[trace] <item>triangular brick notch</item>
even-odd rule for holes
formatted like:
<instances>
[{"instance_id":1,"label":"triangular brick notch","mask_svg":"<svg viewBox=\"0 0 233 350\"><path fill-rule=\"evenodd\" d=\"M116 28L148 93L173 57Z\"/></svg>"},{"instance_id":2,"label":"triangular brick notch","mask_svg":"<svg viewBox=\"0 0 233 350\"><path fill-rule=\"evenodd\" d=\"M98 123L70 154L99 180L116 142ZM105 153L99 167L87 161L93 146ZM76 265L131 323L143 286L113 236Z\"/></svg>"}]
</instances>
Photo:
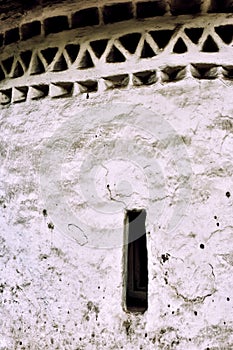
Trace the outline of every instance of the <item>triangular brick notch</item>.
<instances>
[{"instance_id":1,"label":"triangular brick notch","mask_svg":"<svg viewBox=\"0 0 233 350\"><path fill-rule=\"evenodd\" d=\"M122 88L127 87L127 86L129 82L129 76L126 74L120 74L122 75L118 75L106 77L104 78L105 84L107 89L120 88Z\"/></svg>"},{"instance_id":2,"label":"triangular brick notch","mask_svg":"<svg viewBox=\"0 0 233 350\"><path fill-rule=\"evenodd\" d=\"M206 40L203 45L202 51L205 52L218 52L219 50L218 46L217 45L213 39L209 34Z\"/></svg>"},{"instance_id":3,"label":"triangular brick notch","mask_svg":"<svg viewBox=\"0 0 233 350\"><path fill-rule=\"evenodd\" d=\"M170 40L172 36L174 31L172 30L161 30L157 31L152 31L148 33L152 36L152 37L160 49L164 49L166 47Z\"/></svg>"},{"instance_id":4,"label":"triangular brick notch","mask_svg":"<svg viewBox=\"0 0 233 350\"><path fill-rule=\"evenodd\" d=\"M4 80L5 79L5 75L0 65L0 81Z\"/></svg>"},{"instance_id":5,"label":"triangular brick notch","mask_svg":"<svg viewBox=\"0 0 233 350\"><path fill-rule=\"evenodd\" d=\"M155 70L147 70L149 71L138 72L133 74L133 84L136 86L145 85L149 85L154 84L157 80L157 75Z\"/></svg>"},{"instance_id":6,"label":"triangular brick notch","mask_svg":"<svg viewBox=\"0 0 233 350\"><path fill-rule=\"evenodd\" d=\"M150 58L156 56L156 52L155 54L154 52L150 46L145 40L144 43L141 53L141 58Z\"/></svg>"},{"instance_id":7,"label":"triangular brick notch","mask_svg":"<svg viewBox=\"0 0 233 350\"><path fill-rule=\"evenodd\" d=\"M216 32L219 36L226 44L230 44L232 42L233 36L233 25L227 25L223 26L215 27L215 30Z\"/></svg>"},{"instance_id":8,"label":"triangular brick notch","mask_svg":"<svg viewBox=\"0 0 233 350\"><path fill-rule=\"evenodd\" d=\"M174 53L181 54L187 52L187 47L182 38L179 38L174 46L173 51Z\"/></svg>"},{"instance_id":9,"label":"triangular brick notch","mask_svg":"<svg viewBox=\"0 0 233 350\"><path fill-rule=\"evenodd\" d=\"M42 98L47 96L49 91L49 86L47 85L34 85L29 88L29 97L34 100Z\"/></svg>"},{"instance_id":10,"label":"triangular brick notch","mask_svg":"<svg viewBox=\"0 0 233 350\"><path fill-rule=\"evenodd\" d=\"M185 33L194 44L198 44L199 41L203 33L204 28L185 28Z\"/></svg>"},{"instance_id":11,"label":"triangular brick notch","mask_svg":"<svg viewBox=\"0 0 233 350\"><path fill-rule=\"evenodd\" d=\"M111 63L117 63L124 62L126 60L123 54L113 45L106 59L106 62Z\"/></svg>"},{"instance_id":12,"label":"triangular brick notch","mask_svg":"<svg viewBox=\"0 0 233 350\"><path fill-rule=\"evenodd\" d=\"M53 98L64 97L71 96L73 87L73 83L65 82L60 82L58 83L54 83L50 84L50 88L49 95Z\"/></svg>"},{"instance_id":13,"label":"triangular brick notch","mask_svg":"<svg viewBox=\"0 0 233 350\"><path fill-rule=\"evenodd\" d=\"M162 70L162 81L166 82L170 82L182 80L186 75L186 67L182 66L177 66L179 67L166 67L166 68Z\"/></svg>"},{"instance_id":14,"label":"triangular brick notch","mask_svg":"<svg viewBox=\"0 0 233 350\"><path fill-rule=\"evenodd\" d=\"M14 78L20 77L24 75L24 71L20 62L18 61L17 61L14 71L11 77Z\"/></svg>"},{"instance_id":15,"label":"triangular brick notch","mask_svg":"<svg viewBox=\"0 0 233 350\"><path fill-rule=\"evenodd\" d=\"M12 67L14 59L14 57L9 57L11 58L7 58L7 59L2 61L3 66L7 73L8 74L10 74Z\"/></svg>"},{"instance_id":16,"label":"triangular brick notch","mask_svg":"<svg viewBox=\"0 0 233 350\"><path fill-rule=\"evenodd\" d=\"M89 80L85 81L81 81L77 82L79 85L80 92L82 93L97 92L98 88L98 84L96 80Z\"/></svg>"},{"instance_id":17,"label":"triangular brick notch","mask_svg":"<svg viewBox=\"0 0 233 350\"><path fill-rule=\"evenodd\" d=\"M139 33L131 33L133 34L128 34L123 36L118 39L125 48L128 51L132 54L134 54L138 45L139 41L141 37L141 34Z\"/></svg>"},{"instance_id":18,"label":"triangular brick notch","mask_svg":"<svg viewBox=\"0 0 233 350\"><path fill-rule=\"evenodd\" d=\"M193 76L194 77L198 79L216 79L218 76L218 66L214 65L206 64L197 64L195 65L191 65L191 72Z\"/></svg>"},{"instance_id":19,"label":"triangular brick notch","mask_svg":"<svg viewBox=\"0 0 233 350\"><path fill-rule=\"evenodd\" d=\"M71 61L71 63L75 63L74 62L76 59L78 55L80 48L80 46L78 45L73 44L69 44L67 45L66 45L65 49Z\"/></svg>"},{"instance_id":20,"label":"triangular brick notch","mask_svg":"<svg viewBox=\"0 0 233 350\"><path fill-rule=\"evenodd\" d=\"M63 54L62 54L57 61L56 61L52 70L55 71L63 71L67 69L68 68L67 63L65 59Z\"/></svg>"},{"instance_id":21,"label":"triangular brick notch","mask_svg":"<svg viewBox=\"0 0 233 350\"><path fill-rule=\"evenodd\" d=\"M24 87L16 87L13 89L12 100L14 103L23 102L26 100L27 96L28 88L27 86L22 86Z\"/></svg>"},{"instance_id":22,"label":"triangular brick notch","mask_svg":"<svg viewBox=\"0 0 233 350\"><path fill-rule=\"evenodd\" d=\"M40 56L35 55L33 59L33 60L30 72L31 75L41 74L45 72L45 69L39 57Z\"/></svg>"},{"instance_id":23,"label":"triangular brick notch","mask_svg":"<svg viewBox=\"0 0 233 350\"><path fill-rule=\"evenodd\" d=\"M77 68L82 69L86 69L94 67L94 64L91 57L89 52L86 50L81 60L80 59L79 67Z\"/></svg>"},{"instance_id":24,"label":"triangular brick notch","mask_svg":"<svg viewBox=\"0 0 233 350\"><path fill-rule=\"evenodd\" d=\"M30 60L31 62L32 52L29 50L22 52L20 55L23 62L27 70L29 68Z\"/></svg>"},{"instance_id":25,"label":"triangular brick notch","mask_svg":"<svg viewBox=\"0 0 233 350\"><path fill-rule=\"evenodd\" d=\"M100 58L103 54L107 46L108 40L109 39L100 39L102 40L92 41L90 44L91 47L93 51L97 58Z\"/></svg>"},{"instance_id":26,"label":"triangular brick notch","mask_svg":"<svg viewBox=\"0 0 233 350\"><path fill-rule=\"evenodd\" d=\"M0 104L4 105L9 103L11 102L12 94L12 89L9 89L5 90L0 90Z\"/></svg>"},{"instance_id":27,"label":"triangular brick notch","mask_svg":"<svg viewBox=\"0 0 233 350\"><path fill-rule=\"evenodd\" d=\"M224 78L229 79L233 79L233 66L224 66L223 69L223 74Z\"/></svg>"},{"instance_id":28,"label":"triangular brick notch","mask_svg":"<svg viewBox=\"0 0 233 350\"><path fill-rule=\"evenodd\" d=\"M46 49L41 51L41 53L45 59L48 65L51 64L54 59L55 56L58 51L58 48L54 48L54 47L52 48L48 48Z\"/></svg>"}]
</instances>

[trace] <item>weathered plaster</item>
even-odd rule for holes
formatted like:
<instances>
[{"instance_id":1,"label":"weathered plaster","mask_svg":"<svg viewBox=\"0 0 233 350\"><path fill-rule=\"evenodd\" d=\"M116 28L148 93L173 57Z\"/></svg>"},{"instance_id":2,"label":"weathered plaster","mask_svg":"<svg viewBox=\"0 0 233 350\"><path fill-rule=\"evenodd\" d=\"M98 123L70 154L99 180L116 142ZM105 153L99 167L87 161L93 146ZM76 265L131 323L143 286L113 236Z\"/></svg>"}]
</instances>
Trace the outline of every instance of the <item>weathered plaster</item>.
<instances>
[{"instance_id":1,"label":"weathered plaster","mask_svg":"<svg viewBox=\"0 0 233 350\"><path fill-rule=\"evenodd\" d=\"M2 217L1 222L1 291L2 329L1 348L34 349L114 349L118 348L129 349L230 349L232 345L232 320L231 305L233 296L231 282L232 265L231 230L233 225L231 217L232 199L225 194L232 189L231 118L232 111L231 96L231 84L225 84L221 81L195 81L188 79L159 88L147 87L138 89L109 91L100 96L91 95L90 99L78 99L35 101L25 104L10 105L1 112L2 151L1 184ZM142 315L133 315L125 313L122 308L122 246L105 250L88 247L88 242L77 243L68 236L61 233L55 222L60 220L48 211L48 216L42 211L46 208L46 193L41 192L40 185L41 157L44 151L44 141L52 138L57 130L63 140L72 119L78 115L83 116L76 128L81 131L71 141L70 151L64 160L63 166L65 179L65 195L59 199L59 206L67 208L79 217L79 213L88 213L89 205L79 207L80 197L72 185L78 170L68 165L75 161L75 155L85 157L85 152L92 151L93 139L101 138L101 145L108 139L108 129L101 135L106 116L90 125L91 111L95 108L108 108L116 103L126 103L131 106L133 100L143 109L149 109L155 118L162 118L174 128L178 136L183 138L192 169L189 204L179 224L170 233L166 229L166 225L156 211L148 223L149 301L148 311ZM122 175L119 186L123 196L130 194L124 192L123 179L127 184L132 175L131 166L141 167L133 162L132 155L127 148L132 142L130 135L122 134L125 144L122 150L124 161L128 164L129 172ZM174 188L180 184L174 165L169 164L170 173L161 173L174 187L163 187L164 194L171 196L171 211L177 206ZM97 188L102 199L112 208L104 176L100 176ZM154 153L159 156L156 161L162 168L171 155L157 142ZM94 225L96 237L102 228L97 213L88 219L90 226ZM129 186L140 188L145 172L138 175ZM114 156L114 138L119 139L118 130L112 132L111 147ZM80 138L83 134L82 127L91 131L80 144ZM152 140L143 138L142 147L150 147ZM122 116L129 125L133 117L133 113ZM110 212L105 217L105 224L112 225ZM119 229L123 236L123 210L117 213L122 217L122 225ZM154 135L152 120L148 120L150 132ZM154 160L152 152L152 158L145 157L149 167ZM116 159L108 153L110 164ZM54 228L48 229L48 223L53 223Z\"/></svg>"}]
</instances>

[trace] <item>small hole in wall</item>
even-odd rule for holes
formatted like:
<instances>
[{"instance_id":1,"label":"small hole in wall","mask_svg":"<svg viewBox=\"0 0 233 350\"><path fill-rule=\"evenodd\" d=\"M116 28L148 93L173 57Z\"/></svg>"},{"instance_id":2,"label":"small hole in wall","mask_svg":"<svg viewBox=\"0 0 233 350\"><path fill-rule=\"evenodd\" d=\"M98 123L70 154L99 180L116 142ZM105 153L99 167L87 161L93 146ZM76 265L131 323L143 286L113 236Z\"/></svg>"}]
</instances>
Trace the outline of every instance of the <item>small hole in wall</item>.
<instances>
[{"instance_id":1,"label":"small hole in wall","mask_svg":"<svg viewBox=\"0 0 233 350\"><path fill-rule=\"evenodd\" d=\"M216 224L218 228L220 224L217 222Z\"/></svg>"},{"instance_id":2,"label":"small hole in wall","mask_svg":"<svg viewBox=\"0 0 233 350\"><path fill-rule=\"evenodd\" d=\"M197 316L197 311L194 311L194 315Z\"/></svg>"},{"instance_id":3,"label":"small hole in wall","mask_svg":"<svg viewBox=\"0 0 233 350\"><path fill-rule=\"evenodd\" d=\"M230 299L231 298L227 297L227 301L230 301Z\"/></svg>"},{"instance_id":4,"label":"small hole in wall","mask_svg":"<svg viewBox=\"0 0 233 350\"><path fill-rule=\"evenodd\" d=\"M49 224L48 222L48 228L52 230L54 229L54 225L51 221Z\"/></svg>"},{"instance_id":5,"label":"small hole in wall","mask_svg":"<svg viewBox=\"0 0 233 350\"><path fill-rule=\"evenodd\" d=\"M44 208L42 212L45 217L47 216L47 210L45 209Z\"/></svg>"},{"instance_id":6,"label":"small hole in wall","mask_svg":"<svg viewBox=\"0 0 233 350\"><path fill-rule=\"evenodd\" d=\"M231 195L230 192L226 192L226 196L228 199Z\"/></svg>"},{"instance_id":7,"label":"small hole in wall","mask_svg":"<svg viewBox=\"0 0 233 350\"><path fill-rule=\"evenodd\" d=\"M204 249L205 245L204 247L204 244L200 244L200 248L203 249Z\"/></svg>"},{"instance_id":8,"label":"small hole in wall","mask_svg":"<svg viewBox=\"0 0 233 350\"><path fill-rule=\"evenodd\" d=\"M104 6L103 12L103 16L104 22L105 24L123 21L133 18L132 5L130 2L125 2L127 3L124 3L109 5Z\"/></svg>"},{"instance_id":9,"label":"small hole in wall","mask_svg":"<svg viewBox=\"0 0 233 350\"><path fill-rule=\"evenodd\" d=\"M217 216L214 216L214 219L217 219Z\"/></svg>"}]
</instances>

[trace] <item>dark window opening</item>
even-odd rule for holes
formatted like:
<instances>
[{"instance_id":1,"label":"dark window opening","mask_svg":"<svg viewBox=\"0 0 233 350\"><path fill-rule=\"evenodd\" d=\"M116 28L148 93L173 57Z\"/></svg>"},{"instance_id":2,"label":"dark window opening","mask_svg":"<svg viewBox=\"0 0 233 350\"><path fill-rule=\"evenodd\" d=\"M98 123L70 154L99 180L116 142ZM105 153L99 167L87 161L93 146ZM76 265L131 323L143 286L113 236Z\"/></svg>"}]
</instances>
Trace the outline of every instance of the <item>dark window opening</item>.
<instances>
[{"instance_id":1,"label":"dark window opening","mask_svg":"<svg viewBox=\"0 0 233 350\"><path fill-rule=\"evenodd\" d=\"M41 34L41 25L40 21L32 21L34 22L27 23L22 25L21 30L22 36L22 40L26 40L33 37Z\"/></svg>"},{"instance_id":2,"label":"dark window opening","mask_svg":"<svg viewBox=\"0 0 233 350\"><path fill-rule=\"evenodd\" d=\"M131 312L140 312L142 313L146 311L148 307L148 279L147 254L146 231L145 226L146 214L146 210L133 210L127 212L126 217L126 233L125 231L126 239L126 249L125 254L126 262L126 309Z\"/></svg>"},{"instance_id":3,"label":"dark window opening","mask_svg":"<svg viewBox=\"0 0 233 350\"><path fill-rule=\"evenodd\" d=\"M12 29L11 29L5 32L5 45L6 45L16 42L20 39L19 34L19 28L14 28Z\"/></svg>"},{"instance_id":4,"label":"dark window opening","mask_svg":"<svg viewBox=\"0 0 233 350\"><path fill-rule=\"evenodd\" d=\"M126 2L128 3L124 3L109 5L104 6L103 12L103 16L104 22L105 24L123 21L133 18L132 5L130 2Z\"/></svg>"},{"instance_id":5,"label":"dark window opening","mask_svg":"<svg viewBox=\"0 0 233 350\"><path fill-rule=\"evenodd\" d=\"M233 5L232 0L212 0L211 4L211 8L210 12L224 12L228 13L229 12L233 12Z\"/></svg>"},{"instance_id":6,"label":"dark window opening","mask_svg":"<svg viewBox=\"0 0 233 350\"><path fill-rule=\"evenodd\" d=\"M72 28L76 28L88 26L97 25L99 24L99 18L98 9L97 7L93 7L93 8L84 9L77 12L72 15Z\"/></svg>"},{"instance_id":7,"label":"dark window opening","mask_svg":"<svg viewBox=\"0 0 233 350\"><path fill-rule=\"evenodd\" d=\"M142 19L140 18L145 18L159 16L163 16L166 11L166 2L162 0L157 1L139 2L137 4L137 15L136 13L137 18Z\"/></svg>"},{"instance_id":8,"label":"dark window opening","mask_svg":"<svg viewBox=\"0 0 233 350\"><path fill-rule=\"evenodd\" d=\"M44 20L44 27L45 35L47 35L51 33L56 33L64 31L69 29L68 18L65 16L58 16L54 17L51 17Z\"/></svg>"},{"instance_id":9,"label":"dark window opening","mask_svg":"<svg viewBox=\"0 0 233 350\"><path fill-rule=\"evenodd\" d=\"M172 0L171 5L171 11L172 15L191 14L195 14L201 11L201 1L199 0L184 1L182 0Z\"/></svg>"}]
</instances>

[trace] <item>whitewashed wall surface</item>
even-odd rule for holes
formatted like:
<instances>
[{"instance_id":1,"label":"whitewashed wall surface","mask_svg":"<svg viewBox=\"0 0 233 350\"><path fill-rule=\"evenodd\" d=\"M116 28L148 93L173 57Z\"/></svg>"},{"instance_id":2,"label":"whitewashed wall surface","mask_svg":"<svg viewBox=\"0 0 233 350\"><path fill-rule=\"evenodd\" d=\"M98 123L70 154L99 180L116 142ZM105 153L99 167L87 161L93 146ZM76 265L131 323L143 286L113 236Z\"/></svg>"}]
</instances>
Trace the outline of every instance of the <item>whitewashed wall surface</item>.
<instances>
[{"instance_id":1,"label":"whitewashed wall surface","mask_svg":"<svg viewBox=\"0 0 233 350\"><path fill-rule=\"evenodd\" d=\"M228 1L102 1L68 1L0 2L0 160L0 349L61 350L123 349L130 350L233 350L233 60L233 1ZM145 312L136 312L127 308L125 297L127 273L125 258L128 249L125 240L127 211L145 209L148 275L148 305Z\"/></svg>"}]
</instances>

